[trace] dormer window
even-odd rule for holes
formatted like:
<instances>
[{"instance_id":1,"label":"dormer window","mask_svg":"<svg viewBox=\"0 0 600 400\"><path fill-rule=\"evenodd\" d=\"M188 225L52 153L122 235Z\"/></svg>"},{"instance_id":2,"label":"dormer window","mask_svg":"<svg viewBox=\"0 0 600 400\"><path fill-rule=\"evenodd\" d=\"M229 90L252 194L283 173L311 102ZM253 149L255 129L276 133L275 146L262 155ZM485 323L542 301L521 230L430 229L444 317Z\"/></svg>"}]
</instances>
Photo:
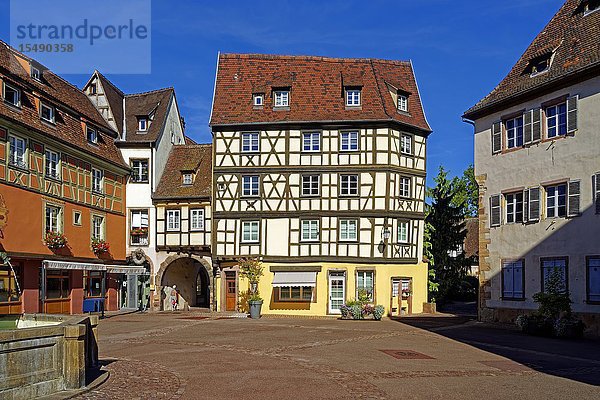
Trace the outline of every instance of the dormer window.
<instances>
[{"instance_id":1,"label":"dormer window","mask_svg":"<svg viewBox=\"0 0 600 400\"><path fill-rule=\"evenodd\" d=\"M21 105L21 94L20 90L15 87L12 86L5 82L4 83L4 91L3 95L4 101L16 107L20 107Z\"/></svg>"},{"instance_id":2,"label":"dormer window","mask_svg":"<svg viewBox=\"0 0 600 400\"><path fill-rule=\"evenodd\" d=\"M600 10L600 0L590 0L585 3L584 8L584 15L587 15L593 12Z\"/></svg>"},{"instance_id":3,"label":"dormer window","mask_svg":"<svg viewBox=\"0 0 600 400\"><path fill-rule=\"evenodd\" d=\"M55 123L55 108L49 105L42 103L41 102L41 106L40 115L42 120L49 122L53 124Z\"/></svg>"},{"instance_id":4,"label":"dormer window","mask_svg":"<svg viewBox=\"0 0 600 400\"><path fill-rule=\"evenodd\" d=\"M264 94L253 94L253 105L259 107L264 105Z\"/></svg>"},{"instance_id":5,"label":"dormer window","mask_svg":"<svg viewBox=\"0 0 600 400\"><path fill-rule=\"evenodd\" d=\"M289 105L289 90L278 90L274 92L274 96L275 100L274 105L276 107L288 107Z\"/></svg>"},{"instance_id":6,"label":"dormer window","mask_svg":"<svg viewBox=\"0 0 600 400\"><path fill-rule=\"evenodd\" d=\"M408 112L408 98L407 96L402 94L398 94L397 105L398 112L399 111L404 112Z\"/></svg>"},{"instance_id":7,"label":"dormer window","mask_svg":"<svg viewBox=\"0 0 600 400\"><path fill-rule=\"evenodd\" d=\"M527 73L532 77L548 71L551 65L552 60L553 56L553 53L546 53L546 54L533 58L529 63L525 71Z\"/></svg>"},{"instance_id":8,"label":"dormer window","mask_svg":"<svg viewBox=\"0 0 600 400\"><path fill-rule=\"evenodd\" d=\"M361 90L356 88L352 88L354 89L346 89L346 99L345 103L347 107L360 106L361 104Z\"/></svg>"},{"instance_id":9,"label":"dormer window","mask_svg":"<svg viewBox=\"0 0 600 400\"><path fill-rule=\"evenodd\" d=\"M32 65L31 66L31 77L36 80L39 81L41 81L42 74L40 69Z\"/></svg>"},{"instance_id":10,"label":"dormer window","mask_svg":"<svg viewBox=\"0 0 600 400\"><path fill-rule=\"evenodd\" d=\"M188 172L184 173L183 172L182 181L183 185L192 185L193 181L193 174Z\"/></svg>"},{"instance_id":11,"label":"dormer window","mask_svg":"<svg viewBox=\"0 0 600 400\"><path fill-rule=\"evenodd\" d=\"M89 143L96 144L98 140L98 135L97 130L89 126L88 125L86 130L87 132L87 140Z\"/></svg>"},{"instance_id":12,"label":"dormer window","mask_svg":"<svg viewBox=\"0 0 600 400\"><path fill-rule=\"evenodd\" d=\"M148 119L145 117L139 117L138 120L138 131L143 132L147 131L148 127Z\"/></svg>"}]
</instances>

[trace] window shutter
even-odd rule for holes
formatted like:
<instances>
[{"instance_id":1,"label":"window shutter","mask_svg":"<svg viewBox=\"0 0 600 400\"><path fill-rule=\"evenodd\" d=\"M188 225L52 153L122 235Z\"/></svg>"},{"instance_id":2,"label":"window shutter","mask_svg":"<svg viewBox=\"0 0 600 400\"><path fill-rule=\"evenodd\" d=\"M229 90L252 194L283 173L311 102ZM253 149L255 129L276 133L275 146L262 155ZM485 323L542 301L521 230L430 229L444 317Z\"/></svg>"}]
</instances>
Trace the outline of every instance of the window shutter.
<instances>
[{"instance_id":1,"label":"window shutter","mask_svg":"<svg viewBox=\"0 0 600 400\"><path fill-rule=\"evenodd\" d=\"M568 217L575 217L580 215L580 180L575 180L573 181L569 181L568 188Z\"/></svg>"},{"instance_id":2,"label":"window shutter","mask_svg":"<svg viewBox=\"0 0 600 400\"><path fill-rule=\"evenodd\" d=\"M502 148L501 121L496 121L492 126L492 154L495 154L501 152Z\"/></svg>"},{"instance_id":3,"label":"window shutter","mask_svg":"<svg viewBox=\"0 0 600 400\"><path fill-rule=\"evenodd\" d=\"M529 197L529 193L528 189L525 189L523 192L523 223L527 223L529 214L528 209Z\"/></svg>"},{"instance_id":4,"label":"window shutter","mask_svg":"<svg viewBox=\"0 0 600 400\"><path fill-rule=\"evenodd\" d=\"M536 142L541 140L541 125L542 127L541 118L541 108L537 108L532 110L532 142Z\"/></svg>"},{"instance_id":5,"label":"window shutter","mask_svg":"<svg viewBox=\"0 0 600 400\"><path fill-rule=\"evenodd\" d=\"M535 221L539 221L540 217L540 187L529 188L528 205L529 205L528 210L528 221L532 222Z\"/></svg>"},{"instance_id":6,"label":"window shutter","mask_svg":"<svg viewBox=\"0 0 600 400\"><path fill-rule=\"evenodd\" d=\"M524 120L524 144L528 144L532 143L533 139L532 124L533 110L530 110L525 112L523 116Z\"/></svg>"},{"instance_id":7,"label":"window shutter","mask_svg":"<svg viewBox=\"0 0 600 400\"><path fill-rule=\"evenodd\" d=\"M567 101L567 134L573 134L577 130L578 122L578 95L574 95L576 96L569 97Z\"/></svg>"},{"instance_id":8,"label":"window shutter","mask_svg":"<svg viewBox=\"0 0 600 400\"><path fill-rule=\"evenodd\" d=\"M492 227L501 226L501 212L500 199L500 195L492 195L490 198L490 226Z\"/></svg>"},{"instance_id":9,"label":"window shutter","mask_svg":"<svg viewBox=\"0 0 600 400\"><path fill-rule=\"evenodd\" d=\"M593 191L596 209L596 214L600 214L600 171L593 176Z\"/></svg>"}]
</instances>

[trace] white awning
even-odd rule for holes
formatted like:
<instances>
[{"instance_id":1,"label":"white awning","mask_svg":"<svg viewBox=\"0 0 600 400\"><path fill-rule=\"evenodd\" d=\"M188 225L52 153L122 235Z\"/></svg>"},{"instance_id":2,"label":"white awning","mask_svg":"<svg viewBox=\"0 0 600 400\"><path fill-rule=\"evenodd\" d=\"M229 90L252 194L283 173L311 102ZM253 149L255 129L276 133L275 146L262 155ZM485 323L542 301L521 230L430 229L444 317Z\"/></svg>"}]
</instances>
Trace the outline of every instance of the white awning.
<instances>
[{"instance_id":1,"label":"white awning","mask_svg":"<svg viewBox=\"0 0 600 400\"><path fill-rule=\"evenodd\" d=\"M138 275L142 275L147 273L146 268L142 267L125 266L107 265L107 272L110 273L117 274Z\"/></svg>"},{"instance_id":2,"label":"white awning","mask_svg":"<svg viewBox=\"0 0 600 400\"><path fill-rule=\"evenodd\" d=\"M45 260L43 262L46 269L63 270L76 270L99 271L106 271L107 267L105 266L107 265L99 264L71 262Z\"/></svg>"},{"instance_id":3,"label":"white awning","mask_svg":"<svg viewBox=\"0 0 600 400\"><path fill-rule=\"evenodd\" d=\"M273 284L272 282L273 287L285 287L289 286L294 287L316 287L316 276L317 272L291 272L275 272L274 275Z\"/></svg>"}]
</instances>

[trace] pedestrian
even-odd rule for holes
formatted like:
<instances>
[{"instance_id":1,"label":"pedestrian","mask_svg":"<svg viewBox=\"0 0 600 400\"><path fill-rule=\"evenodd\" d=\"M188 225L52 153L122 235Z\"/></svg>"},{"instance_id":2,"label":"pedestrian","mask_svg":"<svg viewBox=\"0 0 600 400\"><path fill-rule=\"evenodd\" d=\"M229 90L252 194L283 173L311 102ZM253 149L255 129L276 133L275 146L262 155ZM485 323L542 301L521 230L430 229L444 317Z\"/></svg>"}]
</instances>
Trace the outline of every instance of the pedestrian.
<instances>
[{"instance_id":1,"label":"pedestrian","mask_svg":"<svg viewBox=\"0 0 600 400\"><path fill-rule=\"evenodd\" d=\"M170 299L173 311L177 311L178 305L178 299L179 295L175 284L174 286L173 284L172 289L170 295Z\"/></svg>"}]
</instances>

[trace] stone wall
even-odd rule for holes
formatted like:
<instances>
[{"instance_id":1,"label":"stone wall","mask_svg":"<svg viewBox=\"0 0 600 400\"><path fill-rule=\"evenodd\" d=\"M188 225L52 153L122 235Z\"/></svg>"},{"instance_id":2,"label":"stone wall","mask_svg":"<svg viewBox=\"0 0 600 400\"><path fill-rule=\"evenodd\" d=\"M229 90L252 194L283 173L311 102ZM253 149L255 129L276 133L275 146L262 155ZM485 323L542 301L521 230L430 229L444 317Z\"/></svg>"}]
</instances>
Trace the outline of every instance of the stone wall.
<instances>
[{"instance_id":1,"label":"stone wall","mask_svg":"<svg viewBox=\"0 0 600 400\"><path fill-rule=\"evenodd\" d=\"M97 334L98 316L78 317L37 314L24 314L21 319L27 321L27 325L39 325L34 327L0 331L0 398L27 399L48 395L66 389L77 389L85 386L86 369L96 367L98 363Z\"/></svg>"}]
</instances>

